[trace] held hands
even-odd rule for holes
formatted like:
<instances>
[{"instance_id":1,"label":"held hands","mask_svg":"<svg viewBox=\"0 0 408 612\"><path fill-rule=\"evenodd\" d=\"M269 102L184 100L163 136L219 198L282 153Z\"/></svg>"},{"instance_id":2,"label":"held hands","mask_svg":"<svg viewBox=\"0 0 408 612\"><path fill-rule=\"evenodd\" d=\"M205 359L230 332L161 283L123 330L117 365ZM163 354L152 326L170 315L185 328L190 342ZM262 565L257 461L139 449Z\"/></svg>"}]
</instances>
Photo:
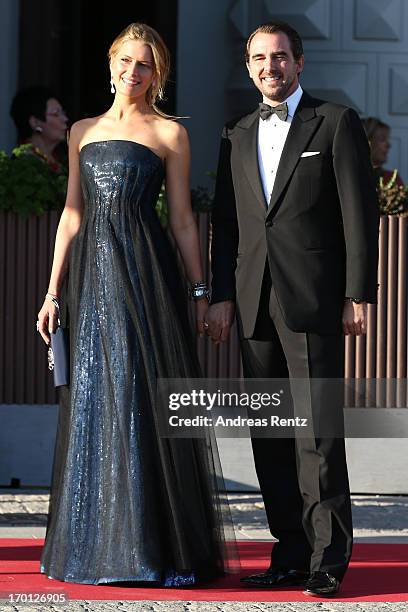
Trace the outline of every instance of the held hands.
<instances>
[{"instance_id":1,"label":"held hands","mask_svg":"<svg viewBox=\"0 0 408 612\"><path fill-rule=\"evenodd\" d=\"M205 330L205 323L206 314L209 308L209 303L207 297L203 297L195 301L196 315L196 323L197 333L201 338L204 334Z\"/></svg>"},{"instance_id":2,"label":"held hands","mask_svg":"<svg viewBox=\"0 0 408 612\"><path fill-rule=\"evenodd\" d=\"M225 301L223 302L215 303L209 307L206 317L206 323L205 327L208 335L216 345L221 342L224 342L228 339L230 330L234 319L235 311L235 303L232 301Z\"/></svg>"},{"instance_id":3,"label":"held hands","mask_svg":"<svg viewBox=\"0 0 408 612\"><path fill-rule=\"evenodd\" d=\"M358 304L346 299L344 304L343 313L343 331L345 335L358 335L365 334L367 330L367 302L362 302Z\"/></svg>"},{"instance_id":4,"label":"held hands","mask_svg":"<svg viewBox=\"0 0 408 612\"><path fill-rule=\"evenodd\" d=\"M38 314L37 329L46 344L49 345L50 343L50 333L54 332L57 326L58 316L58 310L55 304L46 296L42 307Z\"/></svg>"}]
</instances>

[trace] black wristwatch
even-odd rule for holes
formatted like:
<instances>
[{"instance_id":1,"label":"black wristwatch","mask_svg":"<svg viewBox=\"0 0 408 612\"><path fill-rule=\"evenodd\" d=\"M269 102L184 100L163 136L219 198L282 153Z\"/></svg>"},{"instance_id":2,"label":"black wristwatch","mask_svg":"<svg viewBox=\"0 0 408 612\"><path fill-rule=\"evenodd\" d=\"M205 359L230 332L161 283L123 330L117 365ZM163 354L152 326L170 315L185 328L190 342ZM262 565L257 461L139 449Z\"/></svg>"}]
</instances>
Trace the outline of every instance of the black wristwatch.
<instances>
[{"instance_id":1,"label":"black wristwatch","mask_svg":"<svg viewBox=\"0 0 408 612\"><path fill-rule=\"evenodd\" d=\"M363 303L364 300L350 297L346 297L345 299L356 304L360 304Z\"/></svg>"}]
</instances>

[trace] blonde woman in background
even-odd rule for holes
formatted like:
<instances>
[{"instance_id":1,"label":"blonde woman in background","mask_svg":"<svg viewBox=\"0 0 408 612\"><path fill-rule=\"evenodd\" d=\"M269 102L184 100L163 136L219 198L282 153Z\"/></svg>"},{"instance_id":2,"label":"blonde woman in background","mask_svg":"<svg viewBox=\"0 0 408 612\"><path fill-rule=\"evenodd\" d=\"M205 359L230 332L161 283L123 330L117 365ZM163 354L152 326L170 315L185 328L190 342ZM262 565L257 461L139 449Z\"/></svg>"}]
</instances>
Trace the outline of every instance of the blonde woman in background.
<instances>
[{"instance_id":1,"label":"blonde woman in background","mask_svg":"<svg viewBox=\"0 0 408 612\"><path fill-rule=\"evenodd\" d=\"M382 178L386 184L393 178L395 172L395 180L397 185L403 186L403 180L396 171L387 170L383 166L387 163L388 153L391 147L390 140L391 129L389 125L383 122L379 119L375 117L369 117L363 120L363 125L370 145L371 159L377 182Z\"/></svg>"},{"instance_id":2,"label":"blonde woman in background","mask_svg":"<svg viewBox=\"0 0 408 612\"><path fill-rule=\"evenodd\" d=\"M163 179L165 179L171 229L186 267L196 308L198 334L203 332L203 322L208 303L200 258L197 229L190 206L189 177L190 152L186 129L156 107L156 99L161 99L169 69L169 53L158 33L147 25L135 23L128 26L114 41L109 51L113 105L101 116L81 120L72 126L69 147L69 183L66 204L57 232L54 259L47 296L38 316L39 333L47 344L57 323L57 302L65 272L69 269L68 305L71 360L70 385L62 388L47 534L41 561L41 572L57 580L95 584L126 581L165 586L188 586L223 573L221 507L215 484L215 459L207 440L160 438L155 401L156 379L201 376L187 315L186 300L174 253L157 217L155 206Z\"/></svg>"}]
</instances>

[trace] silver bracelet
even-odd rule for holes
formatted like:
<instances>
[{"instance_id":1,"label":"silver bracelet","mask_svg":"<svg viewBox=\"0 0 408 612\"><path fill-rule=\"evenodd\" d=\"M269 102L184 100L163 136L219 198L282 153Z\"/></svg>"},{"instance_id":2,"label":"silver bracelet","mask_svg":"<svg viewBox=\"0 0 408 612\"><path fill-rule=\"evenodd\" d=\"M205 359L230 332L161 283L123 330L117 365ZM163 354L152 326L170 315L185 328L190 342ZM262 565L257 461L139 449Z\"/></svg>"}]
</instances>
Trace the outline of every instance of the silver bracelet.
<instances>
[{"instance_id":1,"label":"silver bracelet","mask_svg":"<svg viewBox=\"0 0 408 612\"><path fill-rule=\"evenodd\" d=\"M46 293L45 298L50 300L59 311L60 307L60 306L58 297L52 294L48 293Z\"/></svg>"},{"instance_id":2,"label":"silver bracelet","mask_svg":"<svg viewBox=\"0 0 408 612\"><path fill-rule=\"evenodd\" d=\"M193 283L189 289L189 298L195 301L199 299L206 298L209 300L210 295L210 291L208 290L206 282L196 282L198 283Z\"/></svg>"}]
</instances>

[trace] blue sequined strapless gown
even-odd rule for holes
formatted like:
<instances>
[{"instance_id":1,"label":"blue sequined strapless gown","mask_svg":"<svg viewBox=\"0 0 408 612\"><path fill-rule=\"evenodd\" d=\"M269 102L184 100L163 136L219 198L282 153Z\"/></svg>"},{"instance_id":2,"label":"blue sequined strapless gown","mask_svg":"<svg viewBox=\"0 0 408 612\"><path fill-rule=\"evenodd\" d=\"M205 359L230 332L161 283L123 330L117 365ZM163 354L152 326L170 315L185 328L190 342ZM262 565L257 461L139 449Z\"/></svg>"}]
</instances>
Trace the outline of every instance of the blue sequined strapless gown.
<instances>
[{"instance_id":1,"label":"blue sequined strapless gown","mask_svg":"<svg viewBox=\"0 0 408 612\"><path fill-rule=\"evenodd\" d=\"M174 252L155 212L155 206L164 176L163 161L146 146L131 141L113 140L90 143L83 147L79 156L84 210L81 227L72 244L69 265L68 307L71 351L71 385L62 388L47 531L40 571L57 580L94 584L123 581L150 582L167 586L188 585L221 573L223 569L222 509L215 488L216 458L204 440L164 439L159 435L155 418L154 396L157 377L198 377L200 373L188 319L185 298Z\"/></svg>"}]
</instances>

